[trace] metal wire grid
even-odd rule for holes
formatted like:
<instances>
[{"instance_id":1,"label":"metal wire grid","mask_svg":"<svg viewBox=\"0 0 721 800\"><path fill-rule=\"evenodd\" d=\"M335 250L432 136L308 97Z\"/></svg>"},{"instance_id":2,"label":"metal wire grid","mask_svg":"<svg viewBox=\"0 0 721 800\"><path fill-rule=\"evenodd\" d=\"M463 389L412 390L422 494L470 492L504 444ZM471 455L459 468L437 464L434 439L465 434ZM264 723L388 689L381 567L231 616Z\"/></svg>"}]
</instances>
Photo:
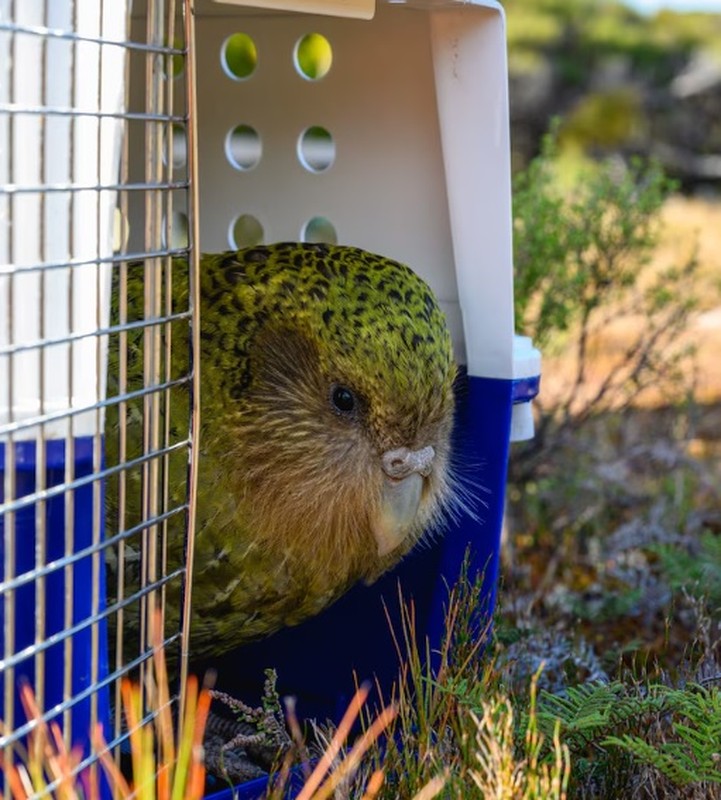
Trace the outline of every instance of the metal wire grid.
<instances>
[{"instance_id":1,"label":"metal wire grid","mask_svg":"<svg viewBox=\"0 0 721 800\"><path fill-rule=\"evenodd\" d=\"M194 105L193 0L152 0L132 17L124 0L0 0L0 542L2 566L0 589L2 720L0 747L5 759L37 722L24 719L18 703L18 685L23 677L31 682L44 720L61 722L66 743L88 742L89 729L78 730L79 722L106 722L109 695L118 709L120 679L150 656L149 621L155 605L162 609L170 586L183 613L175 613L162 642L166 648L187 641L189 593L181 591L192 559L196 464L194 438L198 423L196 294L198 282ZM125 738L118 712L106 734L113 749ZM174 564L167 556L172 538L184 537ZM78 771L95 761L87 750ZM179 660L181 677L185 672L184 645ZM183 472L170 466L180 458ZM88 714L75 714L84 703Z\"/></svg>"}]
</instances>

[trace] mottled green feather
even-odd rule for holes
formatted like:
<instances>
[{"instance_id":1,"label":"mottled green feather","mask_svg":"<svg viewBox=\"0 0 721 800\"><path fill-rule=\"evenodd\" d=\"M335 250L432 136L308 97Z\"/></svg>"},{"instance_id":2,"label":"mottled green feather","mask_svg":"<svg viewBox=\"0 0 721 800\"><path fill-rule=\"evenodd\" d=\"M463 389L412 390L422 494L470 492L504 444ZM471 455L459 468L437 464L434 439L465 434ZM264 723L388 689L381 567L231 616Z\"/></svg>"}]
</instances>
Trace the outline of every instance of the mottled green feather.
<instances>
[{"instance_id":1,"label":"mottled green feather","mask_svg":"<svg viewBox=\"0 0 721 800\"><path fill-rule=\"evenodd\" d=\"M449 455L455 369L445 319L429 287L406 266L356 248L315 244L287 243L201 257L201 425L196 557L191 648L194 654L219 653L317 613L359 580L371 581L398 561L429 528L437 525L450 494ZM424 478L420 509L402 544L389 554L380 556L372 532L387 480L379 466L382 455L398 448L417 450L430 446L434 449L433 471ZM187 385L174 390L170 408L171 439L185 435L189 413ZM130 338L129 386L142 386L142 355L148 350L138 333ZM184 501L186 465L180 451L170 464L168 484L172 498ZM136 268L128 281L128 318L141 318L143 270ZM128 519L139 519L141 490L139 471L128 483ZM171 531L168 560L171 567L182 558L182 529L177 523ZM129 434L129 452L141 452L142 414L135 409ZM350 389L354 400L352 412L339 411L331 398L338 387ZM179 346L171 358L171 375L180 376L187 368L187 349ZM187 300L182 280L173 291L174 308L182 309ZM181 345L187 321L174 323L175 345ZM168 588L170 604L177 606L179 592L173 583ZM109 462L113 458L113 419L109 419ZM111 357L111 395L115 384Z\"/></svg>"}]
</instances>

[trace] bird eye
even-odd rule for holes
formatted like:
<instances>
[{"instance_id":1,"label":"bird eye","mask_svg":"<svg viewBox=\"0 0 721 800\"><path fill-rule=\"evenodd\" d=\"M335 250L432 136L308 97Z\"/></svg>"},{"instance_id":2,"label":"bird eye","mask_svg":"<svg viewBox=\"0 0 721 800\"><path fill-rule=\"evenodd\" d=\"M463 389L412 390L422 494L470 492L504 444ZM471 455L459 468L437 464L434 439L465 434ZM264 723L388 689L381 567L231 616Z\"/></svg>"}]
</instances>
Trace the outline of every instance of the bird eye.
<instances>
[{"instance_id":1,"label":"bird eye","mask_svg":"<svg viewBox=\"0 0 721 800\"><path fill-rule=\"evenodd\" d=\"M351 390L344 386L335 385L331 391L331 402L335 411L344 414L348 414L354 411L356 407L356 398Z\"/></svg>"}]
</instances>

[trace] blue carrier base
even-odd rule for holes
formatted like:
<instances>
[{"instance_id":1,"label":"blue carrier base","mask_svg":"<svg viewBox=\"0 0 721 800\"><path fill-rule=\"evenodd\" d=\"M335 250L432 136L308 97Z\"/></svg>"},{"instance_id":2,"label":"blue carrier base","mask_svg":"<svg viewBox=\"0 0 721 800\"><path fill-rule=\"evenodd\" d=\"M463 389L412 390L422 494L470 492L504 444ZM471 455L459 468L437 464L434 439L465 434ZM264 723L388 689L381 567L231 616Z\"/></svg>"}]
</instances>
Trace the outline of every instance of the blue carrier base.
<instances>
[{"instance_id":1,"label":"blue carrier base","mask_svg":"<svg viewBox=\"0 0 721 800\"><path fill-rule=\"evenodd\" d=\"M83 555L72 562L72 593L66 598L66 567L49 568L44 578L36 578L0 595L0 657L6 657L4 639L9 591L14 592L14 644L10 656L33 650L36 633L36 592L43 590L45 597L44 641L49 644L44 651L44 709L52 709L63 704L67 671L70 670L70 715L73 744L81 743L87 755L92 717L92 695L97 694L97 719L108 732L110 716L108 686L98 686L108 675L107 625L104 619L97 622L98 664L92 665L92 628L87 620L104 609L106 601L106 581L103 554L101 549L96 555ZM73 493L73 551L78 554L93 545L94 510L94 481L89 481L74 489L53 494L52 489L66 483L66 440L47 440L45 444L45 488L51 495L45 500L46 552L45 564L50 565L66 558L66 497ZM41 509L38 503L27 503L16 510L14 539L15 559L14 576L21 576L36 569L36 548L39 544L35 521ZM14 442L15 501L36 492L37 449L35 440ZM93 475L93 436L73 439L73 463L69 477L74 481ZM24 681L37 690L34 656L29 654L15 665L13 679L17 689ZM72 604L72 626L78 628L72 635L72 662L66 664L64 636L67 603ZM0 502L4 502L6 451L7 445L0 443ZM0 563L4 564L6 552L6 518L0 514ZM14 729L18 729L27 721L16 691ZM98 582L99 608L92 609L92 580ZM100 495L100 540L103 535L103 491ZM62 728L63 720L62 707L53 718ZM0 671L0 692L4 693L6 675Z\"/></svg>"}]
</instances>

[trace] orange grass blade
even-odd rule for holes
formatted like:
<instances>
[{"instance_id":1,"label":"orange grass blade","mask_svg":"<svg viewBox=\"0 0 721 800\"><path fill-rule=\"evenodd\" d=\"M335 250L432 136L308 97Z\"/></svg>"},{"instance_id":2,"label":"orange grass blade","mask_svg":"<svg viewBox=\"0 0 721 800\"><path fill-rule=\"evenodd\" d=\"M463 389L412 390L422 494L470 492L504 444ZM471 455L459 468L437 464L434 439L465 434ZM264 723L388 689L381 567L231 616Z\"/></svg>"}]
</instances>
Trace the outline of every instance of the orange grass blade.
<instances>
[{"instance_id":1,"label":"orange grass blade","mask_svg":"<svg viewBox=\"0 0 721 800\"><path fill-rule=\"evenodd\" d=\"M313 797L313 800L325 800L330 797L341 781L356 770L363 756L374 741L378 739L383 730L394 720L398 712L395 707L387 707L381 711L368 729L361 736L338 768L331 774L326 782Z\"/></svg>"},{"instance_id":2,"label":"orange grass blade","mask_svg":"<svg viewBox=\"0 0 721 800\"><path fill-rule=\"evenodd\" d=\"M59 725L54 722L48 727L52 738L46 743L47 753L46 760L53 779L58 781L57 793L60 800L73 800L79 796L76 790L76 779L73 771L82 759L82 750L78 747L68 751Z\"/></svg>"},{"instance_id":3,"label":"orange grass blade","mask_svg":"<svg viewBox=\"0 0 721 800\"><path fill-rule=\"evenodd\" d=\"M74 767L82 760L77 750L68 751L57 723L48 724L43 718L42 713L37 703L33 689L28 683L23 683L20 688L20 697L27 719L35 721L36 726L29 734L27 761L20 775L25 776L33 788L33 793L41 793L47 786L46 772L51 782L57 782L55 796L62 800L75 800L78 796L75 785Z\"/></svg>"},{"instance_id":4,"label":"orange grass blade","mask_svg":"<svg viewBox=\"0 0 721 800\"><path fill-rule=\"evenodd\" d=\"M135 792L139 800L155 800L155 762L153 748L153 733L152 726L142 726L140 723L142 711L142 700L140 688L135 686L126 677L121 684L121 691L123 707L130 733L131 757Z\"/></svg>"},{"instance_id":5,"label":"orange grass blade","mask_svg":"<svg viewBox=\"0 0 721 800\"><path fill-rule=\"evenodd\" d=\"M200 692L194 716L194 725L192 745L190 771L186 793L187 798L202 797L204 788L205 776L205 769L203 761L203 738L211 703L210 691L204 687Z\"/></svg>"},{"instance_id":6,"label":"orange grass blade","mask_svg":"<svg viewBox=\"0 0 721 800\"><path fill-rule=\"evenodd\" d=\"M69 772L67 763L60 757L55 754L50 753L46 753L45 762L45 767L47 771L51 782L57 782L57 787L54 791L55 796L61 799L77 797L73 788L74 776Z\"/></svg>"},{"instance_id":7,"label":"orange grass blade","mask_svg":"<svg viewBox=\"0 0 721 800\"><path fill-rule=\"evenodd\" d=\"M369 685L362 685L356 692L350 703L329 744L296 800L309 800L322 781L339 752L342 745L346 739L366 700L369 693Z\"/></svg>"},{"instance_id":8,"label":"orange grass blade","mask_svg":"<svg viewBox=\"0 0 721 800\"><path fill-rule=\"evenodd\" d=\"M18 779L15 773L15 768L11 763L6 767L2 755L0 755L0 769L6 774L12 800L21 800L26 796L22 788L22 784L17 783Z\"/></svg>"},{"instance_id":9,"label":"orange grass blade","mask_svg":"<svg viewBox=\"0 0 721 800\"><path fill-rule=\"evenodd\" d=\"M202 688L196 706L194 717L195 724L193 734L193 743L194 747L201 747L203 743L203 738L212 699L210 692L207 688Z\"/></svg>"},{"instance_id":10,"label":"orange grass blade","mask_svg":"<svg viewBox=\"0 0 721 800\"><path fill-rule=\"evenodd\" d=\"M379 769L372 774L366 786L365 791L361 800L374 800L382 787L385 778L383 770Z\"/></svg>"},{"instance_id":11,"label":"orange grass blade","mask_svg":"<svg viewBox=\"0 0 721 800\"><path fill-rule=\"evenodd\" d=\"M71 769L75 767L82 760L82 748L76 747L68 751L59 725L54 721L49 728L56 754L63 759L68 764Z\"/></svg>"},{"instance_id":12,"label":"orange grass blade","mask_svg":"<svg viewBox=\"0 0 721 800\"><path fill-rule=\"evenodd\" d=\"M167 667L164 649L162 645L162 612L157 608L153 618L153 630L152 634L153 646L153 661L158 697L158 715L155 719L161 748L160 753L161 762L165 764L172 764L175 760L175 742L170 704Z\"/></svg>"},{"instance_id":13,"label":"orange grass blade","mask_svg":"<svg viewBox=\"0 0 721 800\"><path fill-rule=\"evenodd\" d=\"M134 688L129 679L124 678L121 683L121 695L123 708L130 734L131 757L133 774L136 777L139 773L142 755L142 747L139 735L139 711L138 707L139 695L137 688Z\"/></svg>"},{"instance_id":14,"label":"orange grass blade","mask_svg":"<svg viewBox=\"0 0 721 800\"><path fill-rule=\"evenodd\" d=\"M43 767L43 762L47 749L47 725L37 704L33 690L29 683L23 681L20 686L20 699L27 719L35 721L36 727L31 730L28 736L28 755L25 767L22 772L26 775L34 791L30 791L29 794L38 793L45 787L45 781Z\"/></svg>"},{"instance_id":15,"label":"orange grass blade","mask_svg":"<svg viewBox=\"0 0 721 800\"><path fill-rule=\"evenodd\" d=\"M269 787L270 791L265 793L270 800L279 797L278 792L287 785L290 778L290 774L293 763L293 753L290 749L284 757L279 770L277 772L272 783L272 788L269 780ZM307 779L307 775L303 776Z\"/></svg>"},{"instance_id":16,"label":"orange grass blade","mask_svg":"<svg viewBox=\"0 0 721 800\"><path fill-rule=\"evenodd\" d=\"M157 796L158 800L169 800L170 794L170 781L172 768L172 764L163 763L159 768L156 778L157 780Z\"/></svg>"},{"instance_id":17,"label":"orange grass blade","mask_svg":"<svg viewBox=\"0 0 721 800\"><path fill-rule=\"evenodd\" d=\"M206 772L201 760L199 759L194 766L194 768L191 774L189 785L186 793L186 797L189 800L193 800L196 798L202 798L204 794L205 784L205 776Z\"/></svg>"},{"instance_id":18,"label":"orange grass blade","mask_svg":"<svg viewBox=\"0 0 721 800\"><path fill-rule=\"evenodd\" d=\"M94 748L97 754L103 769L107 777L115 792L119 792L123 800L127 800L131 797L132 791L130 786L116 764L107 747L107 743L103 734L102 723L97 723L92 738Z\"/></svg>"},{"instance_id":19,"label":"orange grass blade","mask_svg":"<svg viewBox=\"0 0 721 800\"><path fill-rule=\"evenodd\" d=\"M437 796L445 787L447 780L447 776L437 776L430 780L413 798L413 800L431 800Z\"/></svg>"},{"instance_id":20,"label":"orange grass blade","mask_svg":"<svg viewBox=\"0 0 721 800\"><path fill-rule=\"evenodd\" d=\"M100 800L100 793L99 786L100 780L97 770L93 772L87 772L88 797L87 800ZM117 800L117 793L114 799Z\"/></svg>"},{"instance_id":21,"label":"orange grass blade","mask_svg":"<svg viewBox=\"0 0 721 800\"><path fill-rule=\"evenodd\" d=\"M18 800L22 800L34 796L35 792L27 772L21 764L17 767L11 766L8 776L8 781L14 796Z\"/></svg>"},{"instance_id":22,"label":"orange grass blade","mask_svg":"<svg viewBox=\"0 0 721 800\"><path fill-rule=\"evenodd\" d=\"M188 780L194 740L193 721L198 703L198 679L192 675L187 678L186 689L186 700L184 714L182 721L182 736L179 742L171 796L172 800L182 800L184 793L184 788Z\"/></svg>"},{"instance_id":23,"label":"orange grass blade","mask_svg":"<svg viewBox=\"0 0 721 800\"><path fill-rule=\"evenodd\" d=\"M139 773L133 773L135 789L140 800L155 800L156 776L156 769L154 732L152 726L146 725L141 729L139 737L142 743L141 748L142 759Z\"/></svg>"},{"instance_id":24,"label":"orange grass blade","mask_svg":"<svg viewBox=\"0 0 721 800\"><path fill-rule=\"evenodd\" d=\"M41 719L42 715L36 702L33 690L29 683L28 684L24 679L20 686L20 697L27 719L34 719L38 720L40 724L43 724Z\"/></svg>"}]
</instances>

